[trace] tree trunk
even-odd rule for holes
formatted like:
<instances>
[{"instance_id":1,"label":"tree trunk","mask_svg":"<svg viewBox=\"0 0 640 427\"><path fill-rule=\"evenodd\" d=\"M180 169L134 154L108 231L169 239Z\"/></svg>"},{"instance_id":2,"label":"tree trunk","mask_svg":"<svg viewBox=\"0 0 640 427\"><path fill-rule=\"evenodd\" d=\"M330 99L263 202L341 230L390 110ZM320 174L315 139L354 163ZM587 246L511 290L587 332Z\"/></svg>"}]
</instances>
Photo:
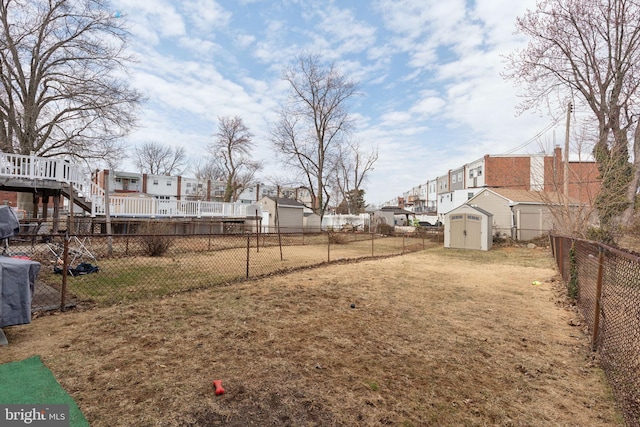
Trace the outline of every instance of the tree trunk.
<instances>
[{"instance_id":1,"label":"tree trunk","mask_svg":"<svg viewBox=\"0 0 640 427\"><path fill-rule=\"evenodd\" d=\"M636 200L638 187L640 183L640 122L636 124L636 128L634 133L633 148L633 173L631 181L628 186L626 194L628 205L626 209L622 213L620 217L620 224L624 226L630 224L633 218L635 211L635 202Z\"/></svg>"}]
</instances>

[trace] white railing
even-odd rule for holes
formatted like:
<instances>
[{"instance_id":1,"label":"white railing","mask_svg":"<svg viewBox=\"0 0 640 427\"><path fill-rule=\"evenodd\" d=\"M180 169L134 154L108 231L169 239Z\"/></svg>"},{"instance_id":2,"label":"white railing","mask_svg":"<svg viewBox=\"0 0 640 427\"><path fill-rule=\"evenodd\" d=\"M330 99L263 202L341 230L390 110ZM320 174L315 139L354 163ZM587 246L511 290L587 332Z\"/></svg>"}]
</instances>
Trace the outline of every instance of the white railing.
<instances>
[{"instance_id":1,"label":"white railing","mask_svg":"<svg viewBox=\"0 0 640 427\"><path fill-rule=\"evenodd\" d=\"M93 195L97 195L104 196L104 192L100 187L93 183L87 173L77 166L71 163L67 160L54 158L45 158L32 155L24 155L5 153L0 152L0 176L15 178L20 178L36 180L47 180L70 184L84 197L89 197Z\"/></svg>"},{"instance_id":2,"label":"white railing","mask_svg":"<svg viewBox=\"0 0 640 427\"><path fill-rule=\"evenodd\" d=\"M158 200L153 198L109 196L109 206L110 216L117 217L170 217L174 218L185 217L194 217L198 218L207 217L246 217L246 205L230 203L199 201L165 200ZM104 210L98 214L104 215Z\"/></svg>"},{"instance_id":3,"label":"white railing","mask_svg":"<svg viewBox=\"0 0 640 427\"><path fill-rule=\"evenodd\" d=\"M36 180L50 180L70 185L77 191L77 197L81 197L91 204L91 216L102 216L106 215L105 194L103 189L91 180L90 173L67 160L56 158L45 158L32 155L23 155L0 152L0 177L18 178ZM109 212L111 216L119 217L246 217L246 205L231 203L197 201L163 200L146 197L125 197L109 195Z\"/></svg>"}]
</instances>

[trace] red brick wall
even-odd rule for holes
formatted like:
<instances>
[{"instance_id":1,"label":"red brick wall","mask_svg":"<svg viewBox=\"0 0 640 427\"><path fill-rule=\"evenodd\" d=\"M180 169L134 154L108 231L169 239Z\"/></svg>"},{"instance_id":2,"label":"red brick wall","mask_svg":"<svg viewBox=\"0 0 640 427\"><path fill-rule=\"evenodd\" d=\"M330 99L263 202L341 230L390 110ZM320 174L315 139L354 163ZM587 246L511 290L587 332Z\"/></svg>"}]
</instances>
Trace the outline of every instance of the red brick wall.
<instances>
[{"instance_id":1,"label":"red brick wall","mask_svg":"<svg viewBox=\"0 0 640 427\"><path fill-rule=\"evenodd\" d=\"M492 157L486 154L485 159L485 185L491 187L502 187L506 188L530 190L530 159L528 156L518 157Z\"/></svg>"},{"instance_id":2,"label":"red brick wall","mask_svg":"<svg viewBox=\"0 0 640 427\"><path fill-rule=\"evenodd\" d=\"M569 162L569 196L589 204L593 204L596 196L600 190L601 186L599 179L599 172L596 163L585 163Z\"/></svg>"},{"instance_id":3,"label":"red brick wall","mask_svg":"<svg viewBox=\"0 0 640 427\"><path fill-rule=\"evenodd\" d=\"M569 162L569 196L582 202L588 204L593 204L595 197L600 189L600 182L598 179L599 174L597 164L593 162ZM545 176L544 191L564 192L564 163L560 147L554 150L554 156L545 157Z\"/></svg>"},{"instance_id":4,"label":"red brick wall","mask_svg":"<svg viewBox=\"0 0 640 427\"><path fill-rule=\"evenodd\" d=\"M7 204L15 208L17 205L17 192L0 191L0 203L3 204Z\"/></svg>"}]
</instances>

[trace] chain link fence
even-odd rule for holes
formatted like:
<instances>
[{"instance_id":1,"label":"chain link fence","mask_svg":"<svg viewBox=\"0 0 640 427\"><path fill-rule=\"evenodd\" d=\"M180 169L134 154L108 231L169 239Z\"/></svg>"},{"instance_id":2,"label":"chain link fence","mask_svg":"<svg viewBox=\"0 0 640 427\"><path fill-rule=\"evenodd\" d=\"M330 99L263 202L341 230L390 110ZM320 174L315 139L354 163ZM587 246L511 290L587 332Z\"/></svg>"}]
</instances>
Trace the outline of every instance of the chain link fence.
<instances>
[{"instance_id":1,"label":"chain link fence","mask_svg":"<svg viewBox=\"0 0 640 427\"><path fill-rule=\"evenodd\" d=\"M224 234L176 234L173 227L168 234L166 224L158 222L157 226L137 229L147 234L41 234L34 238L18 238L9 240L4 249L5 255L29 258L41 264L35 287L32 306L34 312L56 309L65 309L75 305L106 305L146 298L158 297L184 291L222 285L300 268L353 260L398 255L419 250L443 242L441 233L411 233L400 235L384 235L369 233L342 232L258 234L249 232Z\"/></svg>"},{"instance_id":2,"label":"chain link fence","mask_svg":"<svg viewBox=\"0 0 640 427\"><path fill-rule=\"evenodd\" d=\"M596 242L554 235L550 235L553 254L563 278L567 284L569 296L575 297L578 305L592 334L592 347L599 354L600 362L628 425L635 427L640 426L640 349L640 256Z\"/></svg>"}]
</instances>

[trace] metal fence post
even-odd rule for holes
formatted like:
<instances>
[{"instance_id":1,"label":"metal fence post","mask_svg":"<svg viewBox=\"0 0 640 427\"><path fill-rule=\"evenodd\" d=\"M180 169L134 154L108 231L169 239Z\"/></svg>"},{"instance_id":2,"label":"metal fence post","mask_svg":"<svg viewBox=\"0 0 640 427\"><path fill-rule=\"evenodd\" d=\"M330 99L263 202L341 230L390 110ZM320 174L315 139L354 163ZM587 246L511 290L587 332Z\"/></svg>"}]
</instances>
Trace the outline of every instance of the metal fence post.
<instances>
[{"instance_id":1,"label":"metal fence post","mask_svg":"<svg viewBox=\"0 0 640 427\"><path fill-rule=\"evenodd\" d=\"M213 222L211 219L209 222L208 245L208 250L211 250L211 240L213 232Z\"/></svg>"},{"instance_id":2,"label":"metal fence post","mask_svg":"<svg viewBox=\"0 0 640 427\"><path fill-rule=\"evenodd\" d=\"M599 325L601 305L602 283L603 275L604 253L603 248L599 246L598 249L599 253L598 260L598 270L596 288L595 304L594 315L593 332L592 339L592 350L595 351L597 346L597 340L599 332Z\"/></svg>"},{"instance_id":3,"label":"metal fence post","mask_svg":"<svg viewBox=\"0 0 640 427\"><path fill-rule=\"evenodd\" d=\"M247 242L246 261L246 279L250 278L249 277L249 272L250 252L250 234L247 234Z\"/></svg>"},{"instance_id":4,"label":"metal fence post","mask_svg":"<svg viewBox=\"0 0 640 427\"><path fill-rule=\"evenodd\" d=\"M68 274L69 260L68 253L69 255L69 235L67 231L63 240L63 264L61 293L60 310L65 312L66 302L67 278Z\"/></svg>"},{"instance_id":5,"label":"metal fence post","mask_svg":"<svg viewBox=\"0 0 640 427\"><path fill-rule=\"evenodd\" d=\"M372 231L371 234L371 252L372 258L374 255L374 242L375 238L374 237L375 235Z\"/></svg>"},{"instance_id":6,"label":"metal fence post","mask_svg":"<svg viewBox=\"0 0 640 427\"><path fill-rule=\"evenodd\" d=\"M330 246L331 232L327 232L327 261L329 264L330 260Z\"/></svg>"}]
</instances>

